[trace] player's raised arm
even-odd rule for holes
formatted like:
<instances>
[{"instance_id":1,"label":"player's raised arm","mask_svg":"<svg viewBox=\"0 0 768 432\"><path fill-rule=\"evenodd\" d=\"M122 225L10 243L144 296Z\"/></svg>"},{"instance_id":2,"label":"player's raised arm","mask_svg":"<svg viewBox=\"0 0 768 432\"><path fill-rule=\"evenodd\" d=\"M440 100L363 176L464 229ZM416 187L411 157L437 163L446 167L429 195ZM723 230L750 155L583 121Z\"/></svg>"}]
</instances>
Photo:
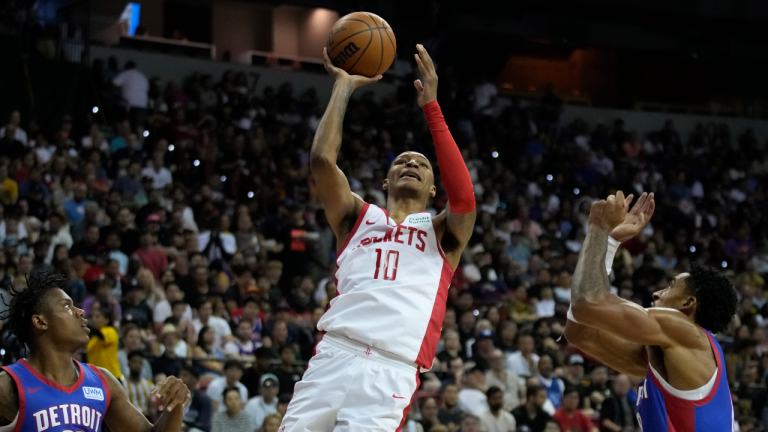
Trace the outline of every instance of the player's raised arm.
<instances>
[{"instance_id":1,"label":"player's raised arm","mask_svg":"<svg viewBox=\"0 0 768 432\"><path fill-rule=\"evenodd\" d=\"M347 228L344 223L345 219L356 216L361 209L363 204L362 199L352 193L345 175L336 165L338 153L341 145L343 120L348 103L354 90L361 86L378 81L382 76L369 78L357 75L350 75L343 70L334 66L324 48L324 65L326 70L335 81L331 98L316 132L310 154L310 165L317 187L318 193L324 204L328 221L338 238L343 238L348 234L352 224Z\"/></svg>"},{"instance_id":2,"label":"player's raised arm","mask_svg":"<svg viewBox=\"0 0 768 432\"><path fill-rule=\"evenodd\" d=\"M461 252L471 236L476 216L474 191L470 175L462 156L448 128L436 99L438 79L433 61L422 45L417 45L418 52L415 56L418 67L424 78L424 82L416 80L414 84L418 93L417 102L423 108L434 141L443 184L448 196L448 208L433 220L437 226L443 225L441 244L449 260L455 269L458 264Z\"/></svg>"},{"instance_id":3,"label":"player's raised arm","mask_svg":"<svg viewBox=\"0 0 768 432\"><path fill-rule=\"evenodd\" d=\"M161 400L159 408L163 413L153 426L146 418L130 401L125 390L121 384L110 372L103 368L99 368L107 380L110 393L110 403L104 419L110 430L116 432L180 432L182 427L184 407L190 402L191 394L182 381L174 377L168 377L163 383L158 383L153 391L153 395Z\"/></svg>"}]
</instances>

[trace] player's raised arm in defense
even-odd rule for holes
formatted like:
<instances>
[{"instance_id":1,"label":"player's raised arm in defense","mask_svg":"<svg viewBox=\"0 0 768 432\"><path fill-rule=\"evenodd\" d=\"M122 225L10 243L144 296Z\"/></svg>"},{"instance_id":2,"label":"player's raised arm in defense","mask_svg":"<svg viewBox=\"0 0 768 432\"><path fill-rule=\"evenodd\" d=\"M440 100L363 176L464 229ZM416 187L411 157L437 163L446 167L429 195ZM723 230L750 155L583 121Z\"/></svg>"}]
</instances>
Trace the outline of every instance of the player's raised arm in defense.
<instances>
[{"instance_id":1,"label":"player's raised arm in defense","mask_svg":"<svg viewBox=\"0 0 768 432\"><path fill-rule=\"evenodd\" d=\"M363 200L351 192L348 181L343 173L336 164L342 138L342 129L345 112L353 91L357 88L366 84L377 82L382 76L369 78L357 75L350 75L343 70L334 66L324 49L324 65L326 70L335 81L331 98L316 132L310 154L310 160L311 170L317 186L318 193L324 204L329 223L341 245L354 224L354 220L362 208Z\"/></svg>"},{"instance_id":2,"label":"player's raised arm in defense","mask_svg":"<svg viewBox=\"0 0 768 432\"><path fill-rule=\"evenodd\" d=\"M99 368L106 379L109 386L110 396L110 402L104 420L111 431L118 432L180 432L182 427L184 407L190 402L191 394L189 390L182 381L174 377L168 377L162 383L158 383L153 391L153 395L161 400L159 408L162 413L154 425L148 421L144 415L131 403L123 386L110 372L103 368Z\"/></svg>"},{"instance_id":3,"label":"player's raised arm in defense","mask_svg":"<svg viewBox=\"0 0 768 432\"><path fill-rule=\"evenodd\" d=\"M443 184L448 196L448 208L433 219L443 250L454 269L458 266L461 254L472 234L476 217L474 192L470 175L462 156L448 128L436 99L438 79L433 61L422 45L417 45L418 52L415 56L418 67L425 81L416 80L414 84L418 93L417 102L423 108L434 141Z\"/></svg>"},{"instance_id":4,"label":"player's raised arm in defense","mask_svg":"<svg viewBox=\"0 0 768 432\"><path fill-rule=\"evenodd\" d=\"M572 315L574 320L584 325L609 332L627 341L642 345L660 346L662 348L699 342L690 338L691 330L696 327L679 311L663 308L644 309L611 293L607 274L602 268L607 248L609 232L620 225L626 217L628 205L620 191L616 196L593 204L588 221L589 231L585 240L577 266L572 289Z\"/></svg>"}]
</instances>

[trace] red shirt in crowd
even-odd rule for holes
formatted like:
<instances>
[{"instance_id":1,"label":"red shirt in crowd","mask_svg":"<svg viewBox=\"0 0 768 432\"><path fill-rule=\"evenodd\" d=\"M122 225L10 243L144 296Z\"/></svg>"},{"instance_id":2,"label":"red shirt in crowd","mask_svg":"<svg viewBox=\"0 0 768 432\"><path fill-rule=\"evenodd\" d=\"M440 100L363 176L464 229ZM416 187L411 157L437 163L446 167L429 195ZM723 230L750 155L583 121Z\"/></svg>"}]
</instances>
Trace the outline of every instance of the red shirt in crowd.
<instances>
[{"instance_id":1,"label":"red shirt in crowd","mask_svg":"<svg viewBox=\"0 0 768 432\"><path fill-rule=\"evenodd\" d=\"M136 255L140 258L142 265L151 271L156 280L160 280L162 273L168 266L168 262L166 254L156 248L152 247L153 248L140 248L135 251Z\"/></svg>"},{"instance_id":2,"label":"red shirt in crowd","mask_svg":"<svg viewBox=\"0 0 768 432\"><path fill-rule=\"evenodd\" d=\"M562 431L568 431L577 430L581 432L587 432L592 430L593 426L589 417L579 410L574 411L570 416L562 407L555 412L554 417L559 423Z\"/></svg>"}]
</instances>

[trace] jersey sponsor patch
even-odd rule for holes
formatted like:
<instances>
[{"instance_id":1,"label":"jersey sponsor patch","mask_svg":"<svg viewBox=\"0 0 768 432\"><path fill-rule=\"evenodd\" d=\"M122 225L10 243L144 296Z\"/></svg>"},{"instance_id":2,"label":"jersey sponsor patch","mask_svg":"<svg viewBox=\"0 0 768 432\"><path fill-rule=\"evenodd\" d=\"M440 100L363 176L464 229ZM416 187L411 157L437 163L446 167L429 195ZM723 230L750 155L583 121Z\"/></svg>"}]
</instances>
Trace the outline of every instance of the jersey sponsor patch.
<instances>
[{"instance_id":1,"label":"jersey sponsor patch","mask_svg":"<svg viewBox=\"0 0 768 432\"><path fill-rule=\"evenodd\" d=\"M83 387L84 398L88 399L102 401L104 401L104 394L102 389L93 387Z\"/></svg>"},{"instance_id":2,"label":"jersey sponsor patch","mask_svg":"<svg viewBox=\"0 0 768 432\"><path fill-rule=\"evenodd\" d=\"M416 225L430 223L432 222L432 217L428 214L421 216L410 215L407 221L409 224Z\"/></svg>"}]
</instances>

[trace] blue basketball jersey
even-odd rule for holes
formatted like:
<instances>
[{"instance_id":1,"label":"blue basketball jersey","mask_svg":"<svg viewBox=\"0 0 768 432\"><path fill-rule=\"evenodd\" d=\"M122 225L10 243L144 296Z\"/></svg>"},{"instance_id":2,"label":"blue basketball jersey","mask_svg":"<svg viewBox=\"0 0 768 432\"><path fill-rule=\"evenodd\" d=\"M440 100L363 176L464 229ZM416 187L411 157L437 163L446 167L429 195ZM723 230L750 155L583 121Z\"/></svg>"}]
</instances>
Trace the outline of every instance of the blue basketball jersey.
<instances>
[{"instance_id":1,"label":"blue basketball jersey","mask_svg":"<svg viewBox=\"0 0 768 432\"><path fill-rule=\"evenodd\" d=\"M13 432L100 432L102 423L110 401L110 393L106 379L100 370L95 366L74 361L79 371L78 380L71 386L65 387L43 376L25 360L21 359L17 363L2 367L13 379L17 386L19 397L19 412Z\"/></svg>"},{"instance_id":2,"label":"blue basketball jersey","mask_svg":"<svg viewBox=\"0 0 768 432\"><path fill-rule=\"evenodd\" d=\"M734 428L734 416L722 349L717 341L705 330L716 358L717 366L717 374L715 378L714 385L708 395L699 400L687 400L674 395L668 391L655 375L649 365L646 378L638 388L637 397L637 417L642 431L649 432L732 432Z\"/></svg>"}]
</instances>

